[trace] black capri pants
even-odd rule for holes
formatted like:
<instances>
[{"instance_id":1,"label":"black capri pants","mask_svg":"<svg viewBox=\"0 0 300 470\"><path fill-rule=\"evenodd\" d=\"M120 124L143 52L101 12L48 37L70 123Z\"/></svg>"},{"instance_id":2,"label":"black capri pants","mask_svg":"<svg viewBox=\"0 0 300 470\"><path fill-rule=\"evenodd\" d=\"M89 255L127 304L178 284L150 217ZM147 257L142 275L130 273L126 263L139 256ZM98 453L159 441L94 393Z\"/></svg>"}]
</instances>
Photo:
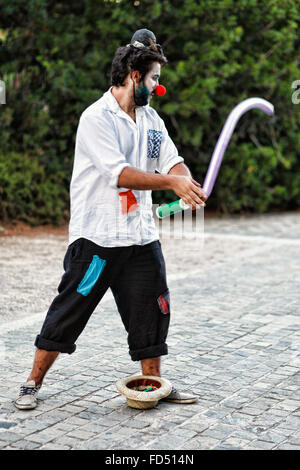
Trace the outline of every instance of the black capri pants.
<instances>
[{"instance_id":1,"label":"black capri pants","mask_svg":"<svg viewBox=\"0 0 300 470\"><path fill-rule=\"evenodd\" d=\"M64 268L65 272L58 287L58 294L54 299L48 311L40 333L35 339L35 346L40 349L72 354L76 348L75 342L85 327L90 317L107 290L110 287L123 323L128 334L129 353L132 360L136 361L168 354L166 339L168 332L170 317L170 305L169 290L167 285L165 263L159 239L145 245L135 245L123 247L102 247L84 238L80 238L69 245L64 260Z\"/></svg>"}]
</instances>

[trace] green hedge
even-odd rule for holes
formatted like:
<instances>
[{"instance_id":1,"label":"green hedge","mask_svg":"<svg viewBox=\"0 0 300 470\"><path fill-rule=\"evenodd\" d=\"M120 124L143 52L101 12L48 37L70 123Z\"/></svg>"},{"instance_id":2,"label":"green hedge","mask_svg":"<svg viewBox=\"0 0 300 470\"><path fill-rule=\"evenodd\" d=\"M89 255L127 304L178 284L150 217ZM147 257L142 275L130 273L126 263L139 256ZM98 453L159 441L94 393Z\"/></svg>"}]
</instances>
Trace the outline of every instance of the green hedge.
<instances>
[{"instance_id":1,"label":"green hedge","mask_svg":"<svg viewBox=\"0 0 300 470\"><path fill-rule=\"evenodd\" d=\"M6 82L6 105L0 105L0 144L2 167L9 180L0 175L1 193L7 195L0 203L0 216L19 217L30 220L50 221L56 222L68 217L69 200L67 196L72 168L76 130L81 112L101 95L109 86L111 60L117 47L127 44L136 28L146 27L154 31L170 62L162 71L161 83L167 85L167 94L162 98L154 98L153 105L164 119L170 134L197 180L203 182L212 153L228 114L236 104L249 97L258 96L271 101L275 107L276 114L271 118L258 111L253 110L244 115L238 124L224 158L214 189L207 206L226 212L250 211L263 212L275 209L289 210L299 207L300 197L300 136L300 105L292 104L292 82L300 79L299 62L299 23L300 5L298 1L264 0L181 0L169 1L137 0L133 1L117 0L63 2L40 0L7 0L1 4L0 27L0 78ZM43 189L39 189L38 177L36 185L39 200L13 196L12 191L8 196L7 188L17 180L18 161L26 162L26 172L30 173L30 162L35 165L34 174L40 173ZM173 192L154 192L154 202L174 200ZM8 160L17 153L19 158ZM55 205L56 194L59 199Z\"/></svg>"},{"instance_id":2,"label":"green hedge","mask_svg":"<svg viewBox=\"0 0 300 470\"><path fill-rule=\"evenodd\" d=\"M67 218L67 206L69 198L67 187L66 175L60 171L47 175L45 169L39 162L37 157L32 157L26 154L10 153L5 154L0 153L0 196L1 200L0 209L0 219L4 221L13 220L20 220L34 225L52 223L59 225Z\"/></svg>"}]
</instances>

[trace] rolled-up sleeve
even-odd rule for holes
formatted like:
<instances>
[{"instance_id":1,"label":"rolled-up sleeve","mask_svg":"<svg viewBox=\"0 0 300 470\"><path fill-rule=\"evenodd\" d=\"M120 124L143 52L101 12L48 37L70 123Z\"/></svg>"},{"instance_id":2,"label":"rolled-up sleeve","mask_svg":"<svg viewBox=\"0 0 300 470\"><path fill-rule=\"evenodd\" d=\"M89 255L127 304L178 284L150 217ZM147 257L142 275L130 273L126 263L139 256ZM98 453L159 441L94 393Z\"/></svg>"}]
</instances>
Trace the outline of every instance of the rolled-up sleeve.
<instances>
[{"instance_id":1,"label":"rolled-up sleeve","mask_svg":"<svg viewBox=\"0 0 300 470\"><path fill-rule=\"evenodd\" d=\"M118 140L112 122L104 116L87 115L80 118L78 130L78 143L87 156L105 179L110 186L114 188L118 188L118 180L121 173L125 167L130 166L120 148Z\"/></svg>"},{"instance_id":2,"label":"rolled-up sleeve","mask_svg":"<svg viewBox=\"0 0 300 470\"><path fill-rule=\"evenodd\" d=\"M184 158L178 155L177 149L174 143L170 137L164 123L160 119L161 125L162 135L162 139L160 148L160 152L158 160L156 169L159 173L163 174L167 174L171 169L174 165L179 163L184 162Z\"/></svg>"}]
</instances>

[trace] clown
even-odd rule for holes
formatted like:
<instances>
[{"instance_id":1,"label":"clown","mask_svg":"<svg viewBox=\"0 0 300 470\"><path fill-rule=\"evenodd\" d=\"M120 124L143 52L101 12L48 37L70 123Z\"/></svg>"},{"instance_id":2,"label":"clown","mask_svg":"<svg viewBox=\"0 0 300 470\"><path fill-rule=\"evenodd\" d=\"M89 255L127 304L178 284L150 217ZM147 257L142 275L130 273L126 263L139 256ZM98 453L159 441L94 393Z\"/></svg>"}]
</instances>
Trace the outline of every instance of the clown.
<instances>
[{"instance_id":1,"label":"clown","mask_svg":"<svg viewBox=\"0 0 300 470\"><path fill-rule=\"evenodd\" d=\"M106 292L110 288L128 336L129 353L133 361L139 361L143 375L160 376L161 356L168 354L167 339L170 317L170 295L166 277L165 263L152 211L151 191L172 189L174 193L194 208L205 200L205 196L198 182L193 179L190 172L169 136L163 121L149 104L159 84L161 68L168 62L152 31L143 29L136 32L128 45L117 50L112 63L111 86L100 98L85 109L80 117L76 136L75 155L70 190L71 205L69 231L69 242L64 261L64 273L58 288L58 294L51 303L40 332L35 339L36 352L32 370L22 387L14 405L20 409L34 409L37 405L37 396L46 373L60 353L74 354L77 339L84 329L91 315ZM164 399L176 403L193 403L197 397L174 390Z\"/></svg>"}]
</instances>

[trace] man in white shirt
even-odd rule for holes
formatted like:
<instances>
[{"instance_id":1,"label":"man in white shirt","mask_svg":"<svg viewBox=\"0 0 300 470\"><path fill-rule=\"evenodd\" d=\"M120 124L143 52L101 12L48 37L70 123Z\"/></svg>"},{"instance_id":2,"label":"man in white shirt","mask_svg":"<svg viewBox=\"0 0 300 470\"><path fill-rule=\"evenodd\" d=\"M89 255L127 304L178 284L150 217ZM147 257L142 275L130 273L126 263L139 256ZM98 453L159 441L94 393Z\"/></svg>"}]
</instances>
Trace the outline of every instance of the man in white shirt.
<instances>
[{"instance_id":1,"label":"man in white shirt","mask_svg":"<svg viewBox=\"0 0 300 470\"><path fill-rule=\"evenodd\" d=\"M153 33L148 30L139 30L133 36L130 44L117 50L112 66L112 86L101 98L87 108L81 115L77 131L74 164L70 189L71 201L71 215L69 229L69 245L64 260L65 272L58 287L58 295L51 304L40 333L34 342L37 348L33 367L26 383L22 385L15 406L21 409L33 409L37 403L37 395L45 375L60 352L72 354L75 350L75 341L83 330L90 316L107 290L111 288L122 320L128 334L129 353L133 361L140 361L143 375L160 375L161 356L168 353L166 341L170 317L170 301L163 256L153 216L151 191L169 189L194 209L199 205L203 205L206 198L199 184L192 177L168 134L163 121L149 104L158 84L161 68L167 61ZM165 400L178 403L193 403L197 398L174 390Z\"/></svg>"}]
</instances>

